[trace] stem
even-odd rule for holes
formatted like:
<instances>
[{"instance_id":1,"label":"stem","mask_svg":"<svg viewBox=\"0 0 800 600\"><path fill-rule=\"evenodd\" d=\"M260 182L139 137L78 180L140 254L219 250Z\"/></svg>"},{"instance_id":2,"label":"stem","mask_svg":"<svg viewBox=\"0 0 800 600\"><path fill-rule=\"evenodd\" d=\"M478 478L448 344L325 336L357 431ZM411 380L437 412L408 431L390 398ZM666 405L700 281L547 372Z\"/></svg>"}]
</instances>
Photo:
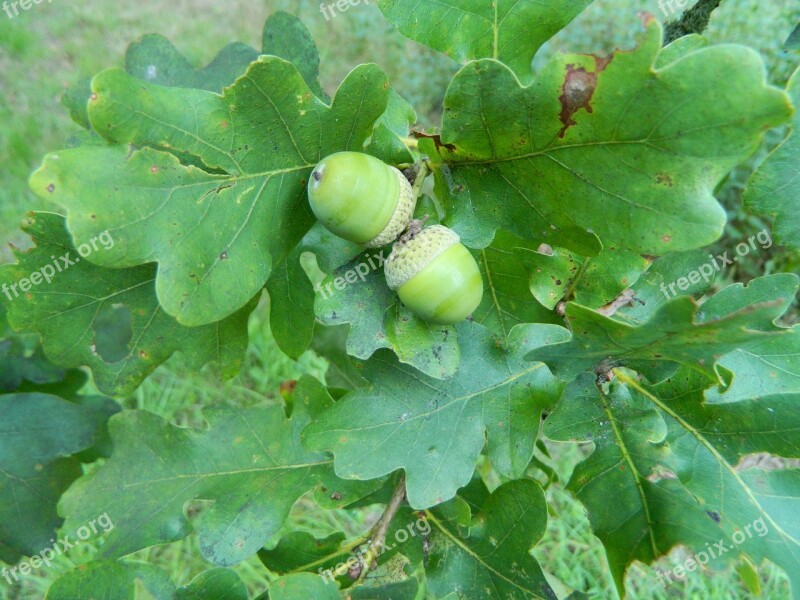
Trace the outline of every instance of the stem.
<instances>
[{"instance_id":1,"label":"stem","mask_svg":"<svg viewBox=\"0 0 800 600\"><path fill-rule=\"evenodd\" d=\"M412 137L404 137L399 139L409 148L413 149L417 149L418 147L418 141L416 138Z\"/></svg>"},{"instance_id":2,"label":"stem","mask_svg":"<svg viewBox=\"0 0 800 600\"><path fill-rule=\"evenodd\" d=\"M423 160L419 163L418 170L412 188L414 194L414 198L418 199L425 181L431 171L430 166L427 160Z\"/></svg>"},{"instance_id":3,"label":"stem","mask_svg":"<svg viewBox=\"0 0 800 600\"><path fill-rule=\"evenodd\" d=\"M669 22L666 26L664 36L664 46L679 38L694 33L701 34L707 27L712 13L720 4L722 0L698 0L696 4L690 9L684 12L679 20Z\"/></svg>"},{"instance_id":4,"label":"stem","mask_svg":"<svg viewBox=\"0 0 800 600\"><path fill-rule=\"evenodd\" d=\"M389 527L396 514L406 497L405 475L403 475L394 491L390 500L381 516L372 529L370 535L370 543L368 551L365 555L364 566L356 582L357 583L363 580L366 576L369 570L373 568L378 555L382 552L381 548L383 547Z\"/></svg>"},{"instance_id":5,"label":"stem","mask_svg":"<svg viewBox=\"0 0 800 600\"><path fill-rule=\"evenodd\" d=\"M382 515L370 531L369 536L360 538L344 547L336 554L340 554L352 551L368 542L368 550L363 556L363 567L355 583L363 580L382 551L381 547L385 541L389 526L406 497L405 478L403 475ZM340 568L333 570L333 577L339 577L348 573L348 569L345 565ZM322 563L324 559L315 562Z\"/></svg>"}]
</instances>

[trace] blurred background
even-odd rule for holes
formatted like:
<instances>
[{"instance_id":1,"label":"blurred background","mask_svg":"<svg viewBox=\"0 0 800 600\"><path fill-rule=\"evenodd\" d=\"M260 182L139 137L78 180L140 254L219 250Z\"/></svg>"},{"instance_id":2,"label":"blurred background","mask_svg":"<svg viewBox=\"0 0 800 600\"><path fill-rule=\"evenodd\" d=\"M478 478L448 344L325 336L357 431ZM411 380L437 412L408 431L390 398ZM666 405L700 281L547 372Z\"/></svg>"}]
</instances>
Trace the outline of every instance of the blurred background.
<instances>
[{"instance_id":1,"label":"blurred background","mask_svg":"<svg viewBox=\"0 0 800 600\"><path fill-rule=\"evenodd\" d=\"M116 0L113 4L96 0L47 0L12 18L0 11L0 243L0 263L13 260L8 243L25 248L29 244L17 227L26 210L59 210L29 192L26 180L46 152L62 148L67 138L80 130L61 103L62 93L77 81L112 66L121 66L127 45L147 33L161 33L197 66L207 64L226 43L239 40L260 49L263 22L275 10L286 10L300 17L315 37L321 53L321 82L331 94L346 74L361 62L377 62L387 73L394 87L415 107L423 126L437 126L446 85L458 68L457 64L402 37L389 26L373 2L364 2L326 19L317 0L229 0L223 3L206 0ZM222 384L211 371L198 373L186 369L178 355L161 368L123 405L154 411L184 426L201 425L203 408L221 402L240 406L280 402L279 384L308 372L323 379L327 364L310 351L295 363L279 352L268 330L268 302L263 302L250 321L251 343L241 376ZM553 515L547 536L534 552L544 568L575 589L594 593L599 598L612 598L612 585L600 542L592 536L584 511L556 483L547 489ZM706 33L712 43L742 43L762 53L771 83L783 87L800 59L781 48L800 18L799 0L723 0ZM657 0L596 0L590 8L542 49L533 64L540 65L555 51L604 52L632 46L641 26L636 12L646 11L665 21ZM696 572L666 589L657 583L653 568L634 564L626 581L631 598L754 598L740 582L735 570L710 575ZM741 192L752 170L785 135L785 129L768 133L763 148L724 182L717 194L729 214L729 226L718 246L726 249L769 224L741 209ZM361 532L371 517L370 511L315 511L312 503L303 499L296 505L286 529L304 529L321 536L343 527L352 533ZM54 578L92 557L93 549L88 543L12 588L0 580L0 599L40 599ZM138 552L133 558L153 562L168 570L177 582L184 583L206 568L191 540ZM718 286L767 273L800 270L800 257L776 246L750 255L725 273ZM565 483L575 463L592 449L552 446L549 464ZM785 578L776 569L762 570L763 598L790 598ZM267 577L256 558L236 567L253 591L262 591ZM663 570L682 561L680 548L659 565ZM800 322L796 305L786 323ZM491 482L492 472L483 473Z\"/></svg>"}]
</instances>

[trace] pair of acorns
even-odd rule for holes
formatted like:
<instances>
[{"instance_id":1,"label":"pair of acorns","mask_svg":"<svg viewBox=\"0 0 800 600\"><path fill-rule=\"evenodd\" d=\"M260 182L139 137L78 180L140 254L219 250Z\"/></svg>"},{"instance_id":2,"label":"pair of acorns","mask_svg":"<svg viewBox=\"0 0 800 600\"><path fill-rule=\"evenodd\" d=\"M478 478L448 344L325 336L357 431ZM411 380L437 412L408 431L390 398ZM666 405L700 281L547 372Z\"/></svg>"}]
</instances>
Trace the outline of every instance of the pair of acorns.
<instances>
[{"instance_id":1,"label":"pair of acorns","mask_svg":"<svg viewBox=\"0 0 800 600\"><path fill-rule=\"evenodd\" d=\"M326 157L313 169L308 186L308 194L311 208L318 220L330 231L343 239L372 248L381 247L395 240L406 231L395 244L384 266L384 273L389 288L396 291L403 304L415 315L428 322L436 324L454 324L468 317L480 304L483 293L483 282L477 263L455 232L444 226L436 225L421 228L418 221L412 221L416 198L409 181L399 170L370 155L356 152L339 152Z\"/></svg>"}]
</instances>

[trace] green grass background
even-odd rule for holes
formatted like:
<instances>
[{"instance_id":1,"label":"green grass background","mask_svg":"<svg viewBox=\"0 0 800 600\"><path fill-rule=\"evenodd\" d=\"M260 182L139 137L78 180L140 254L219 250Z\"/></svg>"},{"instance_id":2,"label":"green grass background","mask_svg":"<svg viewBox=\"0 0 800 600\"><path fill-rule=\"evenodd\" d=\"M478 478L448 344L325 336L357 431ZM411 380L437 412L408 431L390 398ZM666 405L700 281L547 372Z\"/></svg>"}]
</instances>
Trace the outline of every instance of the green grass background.
<instances>
[{"instance_id":1,"label":"green grass background","mask_svg":"<svg viewBox=\"0 0 800 600\"><path fill-rule=\"evenodd\" d=\"M361 62L376 62L386 70L394 86L416 107L424 125L436 125L442 96L457 66L448 59L408 41L391 29L374 6L358 5L328 21L320 13L318 0L278 0L210 2L206 0L117 0L113 3L96 0L54 0L37 5L13 20L0 11L0 244L0 262L12 260L7 242L23 247L29 244L17 227L25 211L33 209L58 210L28 191L27 178L46 152L60 148L68 136L78 130L59 101L66 87L105 68L120 65L127 45L145 33L162 33L196 64L206 64L224 44L240 39L259 49L262 23L274 10L289 10L304 20L321 48L323 86L331 93L348 71ZM270 337L265 303L251 318L251 344L243 374L223 385L210 370L198 374L185 368L179 355L158 370L124 406L151 410L186 426L202 424L202 408L215 404L255 405L281 402L277 390L280 383L309 372L322 378L326 365L310 351L295 363L281 354ZM612 598L611 581L600 542L592 535L584 511L557 483L547 489L552 513L546 538L533 552L545 568L567 584L601 598ZM771 82L783 86L799 58L781 51L782 44L800 18L800 3L795 0L723 0L706 33L714 43L745 43L763 53ZM636 11L648 11L663 19L656 0L596 0L592 7L542 49L534 64L541 64L551 53L563 50L595 52L630 47L640 27ZM660 600L670 598L752 598L734 571L693 574L666 589L658 585L652 568L636 564L630 570L626 584L631 598ZM774 131L764 149L731 177L718 196L729 211L731 225L720 244L726 248L764 224L741 209L741 190L753 166L783 134ZM303 528L321 536L341 528L354 534L366 528L375 511L319 512L308 499L298 502L285 529ZM94 546L87 544L11 588L0 579L0 600L40 599L54 578L92 557ZM206 567L192 539L143 551L133 557L153 562L166 569L178 583L185 583ZM744 279L763 272L798 271L799 258L775 247L726 273L727 280ZM552 465L564 482L575 464L591 449L554 445ZM772 599L789 598L784 574L768 566L761 571L762 597ZM253 592L262 592L269 577L255 558L236 567ZM682 561L680 548L660 564L661 569Z\"/></svg>"}]
</instances>

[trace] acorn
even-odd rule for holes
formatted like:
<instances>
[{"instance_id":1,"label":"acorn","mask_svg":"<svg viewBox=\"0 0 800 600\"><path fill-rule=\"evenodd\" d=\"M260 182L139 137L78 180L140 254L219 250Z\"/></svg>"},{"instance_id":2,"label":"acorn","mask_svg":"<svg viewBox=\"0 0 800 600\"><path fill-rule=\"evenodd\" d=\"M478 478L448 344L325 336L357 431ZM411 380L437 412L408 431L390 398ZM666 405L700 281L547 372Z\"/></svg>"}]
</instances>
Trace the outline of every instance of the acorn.
<instances>
[{"instance_id":1,"label":"acorn","mask_svg":"<svg viewBox=\"0 0 800 600\"><path fill-rule=\"evenodd\" d=\"M391 290L396 290L401 301L413 314L430 323L444 325L457 323L472 314L480 305L483 294L483 284L480 271L474 258L455 232L444 226L436 225L414 230L413 221L408 233L397 242L386 262L384 270L387 283Z\"/></svg>"},{"instance_id":2,"label":"acorn","mask_svg":"<svg viewBox=\"0 0 800 600\"><path fill-rule=\"evenodd\" d=\"M395 240L407 226L413 215L416 199L410 183L399 170L368 154L347 151L332 154L317 164L310 177L308 185L308 195L311 208L317 219L330 231L343 239L372 248L381 247Z\"/></svg>"}]
</instances>

